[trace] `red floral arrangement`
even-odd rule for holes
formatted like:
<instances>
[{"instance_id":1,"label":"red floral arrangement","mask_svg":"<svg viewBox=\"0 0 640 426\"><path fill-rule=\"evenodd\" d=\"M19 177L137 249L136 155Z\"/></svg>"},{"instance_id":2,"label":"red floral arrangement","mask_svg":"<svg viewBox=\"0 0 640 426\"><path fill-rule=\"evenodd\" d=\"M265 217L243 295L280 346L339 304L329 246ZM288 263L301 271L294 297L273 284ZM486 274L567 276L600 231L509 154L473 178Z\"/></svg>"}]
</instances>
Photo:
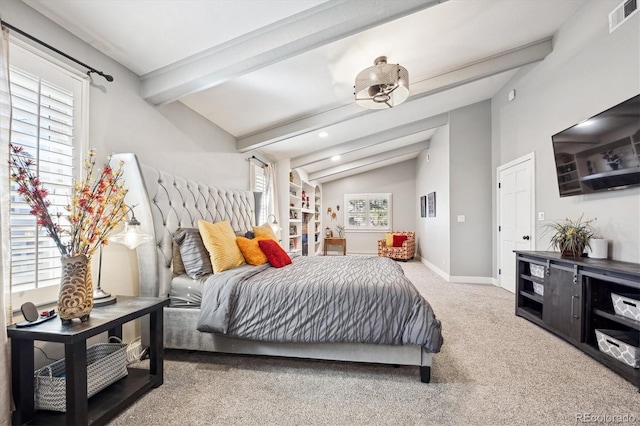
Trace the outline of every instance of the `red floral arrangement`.
<instances>
[{"instance_id":1,"label":"red floral arrangement","mask_svg":"<svg viewBox=\"0 0 640 426\"><path fill-rule=\"evenodd\" d=\"M30 213L37 217L37 224L47 231L48 236L54 240L62 256L74 256L82 254L89 258L101 244L106 244L108 235L126 219L127 208L123 200L128 190L123 187L122 161L116 171L108 164L111 157L95 178L95 150L90 150L84 163L85 179L80 182L75 182L69 203L66 207L67 214L57 211L53 214L49 211L51 204L47 197L49 193L32 169L36 164L32 157L22 146L10 144L11 158L9 162L11 169L10 179L18 185L17 191L24 199L31 209ZM71 225L68 230L60 224L60 219L63 215Z\"/></svg>"}]
</instances>

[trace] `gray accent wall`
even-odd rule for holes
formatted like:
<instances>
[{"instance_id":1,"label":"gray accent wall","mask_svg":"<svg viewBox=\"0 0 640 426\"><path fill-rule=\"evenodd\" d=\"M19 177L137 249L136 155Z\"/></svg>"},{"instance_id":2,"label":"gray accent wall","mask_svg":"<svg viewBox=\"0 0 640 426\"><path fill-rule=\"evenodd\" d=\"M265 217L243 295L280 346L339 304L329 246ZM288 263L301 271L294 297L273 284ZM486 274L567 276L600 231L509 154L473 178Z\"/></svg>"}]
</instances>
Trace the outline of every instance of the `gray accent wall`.
<instances>
[{"instance_id":1,"label":"gray accent wall","mask_svg":"<svg viewBox=\"0 0 640 426\"><path fill-rule=\"evenodd\" d=\"M577 217L597 218L596 227L599 237L609 239L609 257L616 260L640 262L640 192L639 188L559 198L551 138L554 134L565 129L640 93L640 14L636 14L611 34L608 29L608 14L621 3L617 1L586 1L562 27L554 37L554 49L543 62L522 68L492 99L492 143L493 147L492 170L494 174L498 166L535 151L536 160L535 181L536 189L535 210L545 214L545 221L536 221L536 233L535 250L549 250L549 235L544 233L544 225L550 221ZM508 94L514 88L517 96L513 102L508 102ZM496 252L496 237L494 233L492 253ZM493 218L497 217L494 204ZM496 199L495 188L492 196Z\"/></svg>"},{"instance_id":2,"label":"gray accent wall","mask_svg":"<svg viewBox=\"0 0 640 426\"><path fill-rule=\"evenodd\" d=\"M330 227L336 234L336 224L344 224L344 193L392 193L392 222L393 230L404 231L415 231L416 217L420 215L419 204L416 194L416 159L410 160L345 178L322 184L322 207L323 211L322 224L323 228ZM346 235L347 241L347 253L352 254L377 254L377 240L384 238L384 232L348 231ZM341 206L336 220L331 220L326 214L327 208L331 207L335 211L337 205Z\"/></svg>"},{"instance_id":3,"label":"gray accent wall","mask_svg":"<svg viewBox=\"0 0 640 426\"><path fill-rule=\"evenodd\" d=\"M430 148L422 153L417 161L416 188L418 197L435 191L436 198L436 217L417 217L417 243L419 253L424 262L452 281L491 282L492 270L491 264L492 260L491 245L492 238L491 215L492 208L491 153L491 101L485 101L449 112L449 124L438 129L431 139ZM459 216L464 216L464 222L459 221Z\"/></svg>"},{"instance_id":4,"label":"gray accent wall","mask_svg":"<svg viewBox=\"0 0 640 426\"><path fill-rule=\"evenodd\" d=\"M416 177L416 198L435 191L436 205L436 216L423 218L418 214L416 219L417 223L416 227L417 231L416 239L417 251L423 261L433 267L437 268L446 275L450 274L451 257L450 216L450 155L449 151L450 137L449 124L437 129L431 139L429 149L421 153L417 160Z\"/></svg>"},{"instance_id":5,"label":"gray accent wall","mask_svg":"<svg viewBox=\"0 0 640 426\"><path fill-rule=\"evenodd\" d=\"M450 275L462 277L492 277L492 263L491 243L492 239L491 214L492 207L491 154L491 101L485 101L452 111L450 115L450 208L451 264ZM464 216L464 222L459 222L459 216Z\"/></svg>"}]
</instances>

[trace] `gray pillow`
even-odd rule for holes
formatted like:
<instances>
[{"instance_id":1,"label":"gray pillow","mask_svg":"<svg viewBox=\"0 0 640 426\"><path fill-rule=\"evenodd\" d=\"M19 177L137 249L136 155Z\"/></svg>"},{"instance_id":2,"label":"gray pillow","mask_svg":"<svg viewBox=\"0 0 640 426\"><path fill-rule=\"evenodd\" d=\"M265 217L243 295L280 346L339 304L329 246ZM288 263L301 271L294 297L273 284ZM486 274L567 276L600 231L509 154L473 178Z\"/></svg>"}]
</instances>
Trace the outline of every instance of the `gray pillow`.
<instances>
[{"instance_id":1,"label":"gray pillow","mask_svg":"<svg viewBox=\"0 0 640 426\"><path fill-rule=\"evenodd\" d=\"M186 273L186 271L182 259L180 252L180 248L174 239L172 246L172 270L173 276L181 275Z\"/></svg>"},{"instance_id":2,"label":"gray pillow","mask_svg":"<svg viewBox=\"0 0 640 426\"><path fill-rule=\"evenodd\" d=\"M178 246L185 271L191 278L196 279L209 274L213 273L212 267L209 254L205 247L199 232L198 228L179 228L174 235L174 240Z\"/></svg>"}]
</instances>

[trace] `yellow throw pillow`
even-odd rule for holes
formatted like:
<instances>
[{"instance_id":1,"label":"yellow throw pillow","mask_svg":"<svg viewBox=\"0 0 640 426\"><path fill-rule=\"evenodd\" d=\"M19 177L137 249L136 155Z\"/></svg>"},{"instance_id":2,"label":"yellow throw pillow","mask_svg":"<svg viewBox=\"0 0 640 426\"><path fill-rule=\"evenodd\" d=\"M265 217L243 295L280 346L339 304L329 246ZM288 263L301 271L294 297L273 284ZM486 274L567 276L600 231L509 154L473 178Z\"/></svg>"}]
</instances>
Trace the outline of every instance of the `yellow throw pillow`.
<instances>
[{"instance_id":1,"label":"yellow throw pillow","mask_svg":"<svg viewBox=\"0 0 640 426\"><path fill-rule=\"evenodd\" d=\"M386 246L390 246L389 247L393 246L393 234L391 233L387 233L386 235L385 233L386 245Z\"/></svg>"},{"instance_id":2,"label":"yellow throw pillow","mask_svg":"<svg viewBox=\"0 0 640 426\"><path fill-rule=\"evenodd\" d=\"M236 237L236 242L246 262L251 265L258 266L263 264L268 261L266 256L260 248L258 242L258 241L271 238L265 236L261 236L253 239L249 239L244 237Z\"/></svg>"},{"instance_id":3,"label":"yellow throw pillow","mask_svg":"<svg viewBox=\"0 0 640 426\"><path fill-rule=\"evenodd\" d=\"M214 274L245 264L245 260L236 242L236 235L228 221L224 221L215 223L211 223L203 220L198 220L198 227L204 244L210 256Z\"/></svg>"},{"instance_id":4,"label":"yellow throw pillow","mask_svg":"<svg viewBox=\"0 0 640 426\"><path fill-rule=\"evenodd\" d=\"M266 223L259 226L254 226L253 229L256 238L257 237L262 236L266 236L276 241L277 243L278 239L278 238L275 234L271 226L267 223Z\"/></svg>"}]
</instances>

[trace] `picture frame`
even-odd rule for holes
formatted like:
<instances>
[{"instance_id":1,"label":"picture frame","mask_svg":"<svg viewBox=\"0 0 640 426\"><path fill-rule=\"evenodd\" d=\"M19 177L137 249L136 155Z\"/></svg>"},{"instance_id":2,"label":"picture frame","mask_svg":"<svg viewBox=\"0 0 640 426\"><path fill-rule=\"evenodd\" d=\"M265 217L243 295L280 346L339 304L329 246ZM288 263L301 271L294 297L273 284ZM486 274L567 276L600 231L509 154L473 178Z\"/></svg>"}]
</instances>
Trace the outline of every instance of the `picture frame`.
<instances>
[{"instance_id":1,"label":"picture frame","mask_svg":"<svg viewBox=\"0 0 640 426\"><path fill-rule=\"evenodd\" d=\"M428 217L436 217L436 196L435 192L432 192L427 194L427 211Z\"/></svg>"},{"instance_id":2,"label":"picture frame","mask_svg":"<svg viewBox=\"0 0 640 426\"><path fill-rule=\"evenodd\" d=\"M421 217L427 217L427 197L425 196L421 196L420 199L421 213Z\"/></svg>"}]
</instances>

